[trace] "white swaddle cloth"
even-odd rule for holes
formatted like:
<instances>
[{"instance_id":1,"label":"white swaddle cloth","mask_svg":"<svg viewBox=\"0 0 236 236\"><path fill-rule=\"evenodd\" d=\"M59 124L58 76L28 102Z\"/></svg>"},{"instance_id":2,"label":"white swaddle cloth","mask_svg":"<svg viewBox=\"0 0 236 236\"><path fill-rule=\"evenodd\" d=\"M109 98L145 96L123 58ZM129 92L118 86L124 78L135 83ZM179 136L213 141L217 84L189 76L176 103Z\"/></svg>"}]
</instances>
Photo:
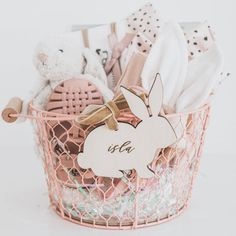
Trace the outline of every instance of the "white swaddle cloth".
<instances>
[{"instance_id":1,"label":"white swaddle cloth","mask_svg":"<svg viewBox=\"0 0 236 236\"><path fill-rule=\"evenodd\" d=\"M212 91L218 84L223 67L223 57L217 45L213 43L213 46L206 52L193 60L189 63L187 75L183 89L183 91L178 99L176 103L176 112L189 111L200 107L206 103Z\"/></svg>"},{"instance_id":2,"label":"white swaddle cloth","mask_svg":"<svg viewBox=\"0 0 236 236\"><path fill-rule=\"evenodd\" d=\"M216 58L212 59L209 54L208 50L213 47L214 41L214 35L208 22L184 22L180 24L173 22L164 23L163 19L156 12L155 8L151 4L147 4L123 20L116 22L116 31L118 42L122 39L127 32L135 34L134 38L126 49L122 53L119 61L123 72L129 62L129 60L135 51L140 50L144 53L148 54L141 77L142 77L142 86L148 91L157 73L159 72L163 81L164 91L164 95L163 102L171 112L180 112L195 109L207 102L209 95L219 81L218 80L206 78L205 75L211 77L209 72L210 68L216 66ZM108 36L111 32L110 24L104 25L77 26L74 33L82 34L76 30L87 29L89 44L90 49L96 53L98 49L102 52L107 52L107 59L111 58L111 48L108 41ZM203 78L199 78L200 70L204 73ZM110 82L112 75L108 73L108 82ZM204 67L205 63L209 66L208 70ZM198 91L202 86L202 92ZM209 57L209 62L205 57Z\"/></svg>"},{"instance_id":3,"label":"white swaddle cloth","mask_svg":"<svg viewBox=\"0 0 236 236\"><path fill-rule=\"evenodd\" d=\"M172 107L174 107L177 98L180 94L183 88L187 71L188 61L188 57L187 44L182 30L178 24L174 22L168 22L163 28L158 39L153 46L147 58L141 75L143 87L147 90L149 90L151 85L152 84L156 74L160 73L163 83L164 91L163 104Z\"/></svg>"}]
</instances>

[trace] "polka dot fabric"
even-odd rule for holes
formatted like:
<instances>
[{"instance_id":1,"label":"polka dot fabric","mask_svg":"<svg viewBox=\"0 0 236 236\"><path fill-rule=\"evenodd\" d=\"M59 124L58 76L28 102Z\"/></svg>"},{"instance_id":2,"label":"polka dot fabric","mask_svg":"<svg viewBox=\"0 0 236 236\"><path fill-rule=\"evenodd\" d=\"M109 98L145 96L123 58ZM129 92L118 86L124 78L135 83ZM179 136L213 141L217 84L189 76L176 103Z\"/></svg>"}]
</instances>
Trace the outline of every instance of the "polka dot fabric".
<instances>
[{"instance_id":1,"label":"polka dot fabric","mask_svg":"<svg viewBox=\"0 0 236 236\"><path fill-rule=\"evenodd\" d=\"M127 23L127 29L129 33L133 33L136 35L129 46L133 50L135 49L141 52L148 54L153 44L156 40L160 32L163 22L157 14L152 4L147 4L135 12L126 19ZM205 52L210 48L214 41L214 37L208 22L201 23L203 24L198 25L190 30L183 29L188 45L189 59L190 60L194 59L199 55Z\"/></svg>"},{"instance_id":2,"label":"polka dot fabric","mask_svg":"<svg viewBox=\"0 0 236 236\"><path fill-rule=\"evenodd\" d=\"M140 52L147 54L148 54L152 46L152 42L146 37L145 36L144 34L140 33L141 34L137 34L132 41L129 46L134 49L135 48Z\"/></svg>"},{"instance_id":3,"label":"polka dot fabric","mask_svg":"<svg viewBox=\"0 0 236 236\"><path fill-rule=\"evenodd\" d=\"M122 52L119 61L122 73L127 66L133 54L139 52L148 55L152 48L155 43L158 43L158 39L162 31L165 27L167 22L164 21L157 13L152 4L147 4L135 12L125 19L125 30L126 34L133 34L134 36L126 48ZM190 61L196 58L210 49L214 42L213 34L209 25L207 22L196 24L195 22L183 23L179 25L182 27L183 33L185 35L188 51L188 57Z\"/></svg>"},{"instance_id":4,"label":"polka dot fabric","mask_svg":"<svg viewBox=\"0 0 236 236\"><path fill-rule=\"evenodd\" d=\"M202 23L204 24L199 25L188 31L185 31L183 28L187 42L188 46L189 60L191 60L195 58L205 52L211 47L214 42L214 37L210 27L207 23L208 22Z\"/></svg>"},{"instance_id":5,"label":"polka dot fabric","mask_svg":"<svg viewBox=\"0 0 236 236\"><path fill-rule=\"evenodd\" d=\"M153 43L154 42L155 42L157 36L160 30L162 22L158 16L155 9L153 8L152 4L148 4L141 8L126 19L127 23L127 29L129 33L139 34L141 33L149 40Z\"/></svg>"}]
</instances>

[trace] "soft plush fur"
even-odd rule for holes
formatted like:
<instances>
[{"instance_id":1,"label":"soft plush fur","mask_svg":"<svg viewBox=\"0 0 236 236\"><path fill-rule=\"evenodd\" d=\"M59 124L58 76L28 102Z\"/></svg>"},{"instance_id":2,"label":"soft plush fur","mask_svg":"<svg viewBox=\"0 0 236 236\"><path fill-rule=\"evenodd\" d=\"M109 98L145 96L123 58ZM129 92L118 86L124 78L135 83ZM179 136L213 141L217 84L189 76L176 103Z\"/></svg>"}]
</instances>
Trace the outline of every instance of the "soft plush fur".
<instances>
[{"instance_id":1,"label":"soft plush fur","mask_svg":"<svg viewBox=\"0 0 236 236\"><path fill-rule=\"evenodd\" d=\"M112 99L113 95L112 91L107 88L107 78L104 70L96 55L89 48L83 48L79 39L71 36L68 34L59 36L50 38L39 43L36 47L33 60L35 67L39 73L39 80L33 91L32 97L25 100L23 104L23 113L27 113L29 101L34 98L33 102L38 108L44 109L48 99L48 97L56 86L63 81L66 80L80 77L89 80L98 87L98 88L103 94L105 101Z\"/></svg>"}]
</instances>

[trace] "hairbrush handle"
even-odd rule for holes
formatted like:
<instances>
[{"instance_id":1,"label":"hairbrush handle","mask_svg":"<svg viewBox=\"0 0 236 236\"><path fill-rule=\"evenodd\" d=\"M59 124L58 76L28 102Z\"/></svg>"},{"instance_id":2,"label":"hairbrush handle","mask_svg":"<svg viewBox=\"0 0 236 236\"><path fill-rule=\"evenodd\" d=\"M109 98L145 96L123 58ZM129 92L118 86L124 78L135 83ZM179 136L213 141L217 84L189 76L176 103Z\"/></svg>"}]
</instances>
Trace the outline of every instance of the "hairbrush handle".
<instances>
[{"instance_id":1,"label":"hairbrush handle","mask_svg":"<svg viewBox=\"0 0 236 236\"><path fill-rule=\"evenodd\" d=\"M18 97L14 97L12 98L11 98L6 106L3 110L2 113L2 117L4 121L8 123L12 123L16 121L17 119L17 117L12 115L20 114L22 109L22 105L23 101L19 98Z\"/></svg>"}]
</instances>

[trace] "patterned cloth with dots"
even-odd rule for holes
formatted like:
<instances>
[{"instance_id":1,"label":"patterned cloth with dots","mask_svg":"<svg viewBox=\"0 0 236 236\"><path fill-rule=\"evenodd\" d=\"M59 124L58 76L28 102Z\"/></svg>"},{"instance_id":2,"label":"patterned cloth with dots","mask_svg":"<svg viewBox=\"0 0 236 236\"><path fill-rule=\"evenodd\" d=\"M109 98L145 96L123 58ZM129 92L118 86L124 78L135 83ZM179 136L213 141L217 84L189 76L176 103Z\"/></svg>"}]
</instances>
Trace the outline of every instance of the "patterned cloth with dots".
<instances>
[{"instance_id":1,"label":"patterned cloth with dots","mask_svg":"<svg viewBox=\"0 0 236 236\"><path fill-rule=\"evenodd\" d=\"M127 33L132 33L136 35L131 42L129 46L129 50L133 52L135 50L143 53L148 54L160 33L161 29L164 24L163 20L158 15L154 7L150 4L146 4L146 5L135 12L126 19L127 29ZM204 22L205 23L198 24L189 30L183 29L184 34L188 45L189 61L193 59L205 52L211 47L214 41L214 35L208 23Z\"/></svg>"},{"instance_id":2,"label":"patterned cloth with dots","mask_svg":"<svg viewBox=\"0 0 236 236\"><path fill-rule=\"evenodd\" d=\"M211 29L211 28L207 22L204 22L204 23L196 25L196 26L189 30L187 30L183 29L187 41L188 47L189 60L191 60L204 53L205 52L213 45L214 41L214 35Z\"/></svg>"},{"instance_id":3,"label":"patterned cloth with dots","mask_svg":"<svg viewBox=\"0 0 236 236\"><path fill-rule=\"evenodd\" d=\"M120 55L117 59L119 62L120 70L123 74L133 54L137 52L145 54L147 56L152 48L154 43L158 43L158 39L161 33L162 29L164 29L166 23L153 6L152 4L146 4L126 18L124 21L115 23L117 28L122 28L122 32L117 39L117 43L110 47L101 49L99 50L104 50L107 52L107 56L106 60L109 62L113 57L112 50L121 42L123 37L128 34L133 34L134 36L124 49L121 50ZM208 23L204 22L205 23L187 23L188 27L185 27L185 23L180 24L181 27L185 36L188 49L188 55L189 61L194 59L201 55L210 49L213 44L215 40L214 35ZM109 87L113 89L115 84L119 78L111 73L107 73L108 79Z\"/></svg>"},{"instance_id":4,"label":"patterned cloth with dots","mask_svg":"<svg viewBox=\"0 0 236 236\"><path fill-rule=\"evenodd\" d=\"M146 5L135 12L126 19L127 27L127 31L128 33L132 33L136 35L132 41L131 44L135 47L136 47L138 51L145 53L148 53L160 32L162 24L162 21L158 15L152 4L146 4Z\"/></svg>"}]
</instances>

